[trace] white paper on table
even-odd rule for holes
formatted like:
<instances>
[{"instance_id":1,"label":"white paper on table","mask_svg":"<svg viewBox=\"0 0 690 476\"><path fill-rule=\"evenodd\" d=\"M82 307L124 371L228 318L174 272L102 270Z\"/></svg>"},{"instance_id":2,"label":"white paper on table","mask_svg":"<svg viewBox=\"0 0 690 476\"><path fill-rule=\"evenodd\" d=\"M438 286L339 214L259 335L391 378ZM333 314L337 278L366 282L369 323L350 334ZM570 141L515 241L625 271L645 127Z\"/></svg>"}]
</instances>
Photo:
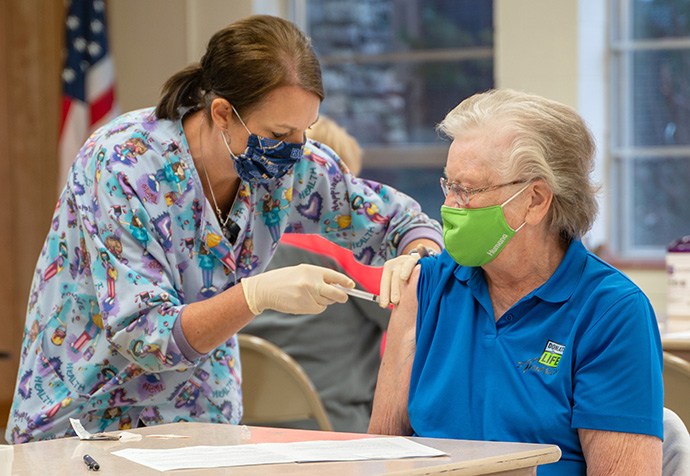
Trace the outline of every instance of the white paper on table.
<instances>
[{"instance_id":1,"label":"white paper on table","mask_svg":"<svg viewBox=\"0 0 690 476\"><path fill-rule=\"evenodd\" d=\"M271 443L225 446L200 446L162 450L127 449L111 453L160 471L184 469L303 462L348 461L375 459L390 459L443 456L447 453L420 444L402 437L371 438L341 441L320 441L289 443Z\"/></svg>"},{"instance_id":2,"label":"white paper on table","mask_svg":"<svg viewBox=\"0 0 690 476\"><path fill-rule=\"evenodd\" d=\"M419 444L403 437L387 437L385 438L370 438L344 441L321 441L286 443L266 443L261 446L276 453L291 457L296 462L351 461L373 459L396 459L416 457L433 457L447 455L442 451Z\"/></svg>"},{"instance_id":3,"label":"white paper on table","mask_svg":"<svg viewBox=\"0 0 690 476\"><path fill-rule=\"evenodd\" d=\"M160 471L200 468L213 468L218 467L284 463L293 462L293 460L275 453L256 448L257 445L236 445L232 446L200 446L160 450L131 448L117 451L111 454L123 457L129 460Z\"/></svg>"}]
</instances>

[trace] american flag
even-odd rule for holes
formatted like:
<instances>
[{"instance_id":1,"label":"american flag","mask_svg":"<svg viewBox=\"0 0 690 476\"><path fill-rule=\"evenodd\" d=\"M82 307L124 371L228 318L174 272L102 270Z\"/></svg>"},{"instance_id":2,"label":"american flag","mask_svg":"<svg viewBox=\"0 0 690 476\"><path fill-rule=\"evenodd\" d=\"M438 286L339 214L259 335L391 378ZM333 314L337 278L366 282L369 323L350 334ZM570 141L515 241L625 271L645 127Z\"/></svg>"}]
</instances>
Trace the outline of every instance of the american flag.
<instances>
[{"instance_id":1,"label":"american flag","mask_svg":"<svg viewBox=\"0 0 690 476\"><path fill-rule=\"evenodd\" d=\"M60 158L58 184L60 188L64 187L69 170L80 148L93 130L115 117L118 113L115 101L114 74L113 62L108 50L105 13L105 2L101 0L71 0L67 9L65 34L66 46L64 67L62 76L63 86L62 116L59 140L59 154Z\"/></svg>"}]
</instances>

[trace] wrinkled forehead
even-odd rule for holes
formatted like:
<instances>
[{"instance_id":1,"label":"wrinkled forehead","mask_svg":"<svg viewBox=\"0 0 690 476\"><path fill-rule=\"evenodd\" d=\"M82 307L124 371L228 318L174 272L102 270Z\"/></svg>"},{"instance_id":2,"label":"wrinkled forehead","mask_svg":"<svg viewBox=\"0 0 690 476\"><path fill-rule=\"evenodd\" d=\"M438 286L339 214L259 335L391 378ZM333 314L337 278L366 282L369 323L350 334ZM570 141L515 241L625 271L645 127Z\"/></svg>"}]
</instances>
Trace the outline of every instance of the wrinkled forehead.
<instances>
[{"instance_id":1,"label":"wrinkled forehead","mask_svg":"<svg viewBox=\"0 0 690 476\"><path fill-rule=\"evenodd\" d=\"M502 165L509 159L510 151L514 136L507 131L488 127L480 128L471 129L457 135L451 143L448 152L447 169L455 167L484 170L486 176L493 176L497 166Z\"/></svg>"}]
</instances>

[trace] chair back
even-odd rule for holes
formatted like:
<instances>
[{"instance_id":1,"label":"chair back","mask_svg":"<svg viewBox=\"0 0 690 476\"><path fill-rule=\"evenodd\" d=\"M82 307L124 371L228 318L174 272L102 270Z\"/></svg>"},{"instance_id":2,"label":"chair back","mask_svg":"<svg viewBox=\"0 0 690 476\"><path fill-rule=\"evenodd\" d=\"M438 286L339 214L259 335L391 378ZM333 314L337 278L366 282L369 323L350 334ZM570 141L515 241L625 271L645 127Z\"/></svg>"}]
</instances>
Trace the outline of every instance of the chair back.
<instances>
[{"instance_id":1,"label":"chair back","mask_svg":"<svg viewBox=\"0 0 690 476\"><path fill-rule=\"evenodd\" d=\"M663 371L664 391L664 406L670 409L678 415L684 423L686 427L690 428L690 362L667 352L663 352L664 367Z\"/></svg>"},{"instance_id":2,"label":"chair back","mask_svg":"<svg viewBox=\"0 0 690 476\"><path fill-rule=\"evenodd\" d=\"M662 476L686 476L690 475L690 434L682 421L677 414L670 409L665 407L663 411L664 438L662 446L663 457L662 464Z\"/></svg>"},{"instance_id":3,"label":"chair back","mask_svg":"<svg viewBox=\"0 0 690 476\"><path fill-rule=\"evenodd\" d=\"M312 382L302 367L291 357L277 346L266 340L259 337L240 333L238 337L242 372L242 390L244 411L242 420L244 424L260 424L281 423L300 420L315 419L321 430L332 431L333 427L326 413L322 402Z\"/></svg>"}]
</instances>

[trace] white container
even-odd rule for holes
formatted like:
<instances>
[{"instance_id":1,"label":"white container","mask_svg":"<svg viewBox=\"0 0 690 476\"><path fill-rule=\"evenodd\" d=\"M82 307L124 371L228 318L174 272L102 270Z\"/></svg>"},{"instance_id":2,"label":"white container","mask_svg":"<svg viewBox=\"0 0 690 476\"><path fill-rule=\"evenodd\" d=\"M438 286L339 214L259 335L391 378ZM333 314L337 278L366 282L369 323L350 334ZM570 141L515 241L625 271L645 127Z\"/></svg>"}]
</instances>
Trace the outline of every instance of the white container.
<instances>
[{"instance_id":1,"label":"white container","mask_svg":"<svg viewBox=\"0 0 690 476\"><path fill-rule=\"evenodd\" d=\"M669 318L679 317L682 318L690 318L690 249L685 250L686 246L672 246L669 247L666 257L666 263L668 278L667 311Z\"/></svg>"},{"instance_id":2,"label":"white container","mask_svg":"<svg viewBox=\"0 0 690 476\"><path fill-rule=\"evenodd\" d=\"M10 476L12 471L13 457L13 446L9 445L0 445L0 476Z\"/></svg>"}]
</instances>

